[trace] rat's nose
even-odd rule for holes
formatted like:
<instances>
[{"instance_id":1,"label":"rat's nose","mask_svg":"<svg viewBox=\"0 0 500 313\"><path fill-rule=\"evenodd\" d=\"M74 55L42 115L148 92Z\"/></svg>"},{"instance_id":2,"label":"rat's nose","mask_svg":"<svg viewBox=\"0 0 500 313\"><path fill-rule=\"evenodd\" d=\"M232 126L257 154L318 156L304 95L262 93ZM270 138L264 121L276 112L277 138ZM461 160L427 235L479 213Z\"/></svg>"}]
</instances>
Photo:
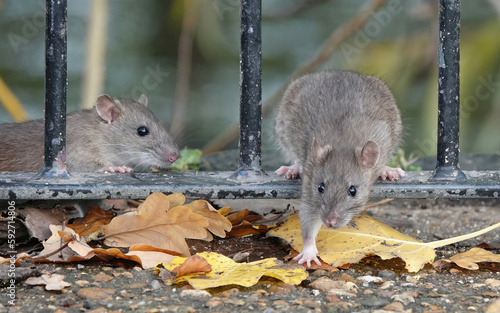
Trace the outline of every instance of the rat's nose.
<instances>
[{"instance_id":1,"label":"rat's nose","mask_svg":"<svg viewBox=\"0 0 500 313\"><path fill-rule=\"evenodd\" d=\"M168 157L167 157L169 162L174 163L179 157L179 152L175 151L168 155Z\"/></svg>"},{"instance_id":2,"label":"rat's nose","mask_svg":"<svg viewBox=\"0 0 500 313\"><path fill-rule=\"evenodd\" d=\"M333 217L328 220L327 221L327 226L330 227L335 227L335 224L336 226L338 222L338 218L337 217Z\"/></svg>"}]
</instances>

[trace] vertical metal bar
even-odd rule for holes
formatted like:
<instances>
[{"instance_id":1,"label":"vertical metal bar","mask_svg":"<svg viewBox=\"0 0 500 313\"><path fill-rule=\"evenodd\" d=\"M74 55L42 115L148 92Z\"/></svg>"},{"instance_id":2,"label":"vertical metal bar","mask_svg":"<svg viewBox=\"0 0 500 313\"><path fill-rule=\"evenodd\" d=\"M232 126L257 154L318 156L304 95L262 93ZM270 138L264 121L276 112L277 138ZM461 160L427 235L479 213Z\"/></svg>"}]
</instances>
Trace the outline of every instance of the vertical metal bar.
<instances>
[{"instance_id":1,"label":"vertical metal bar","mask_svg":"<svg viewBox=\"0 0 500 313\"><path fill-rule=\"evenodd\" d=\"M437 155L437 166L432 180L442 180L446 181L461 180L467 178L459 168L459 117L460 103L459 94L460 86L459 82L460 74L460 0L439 0L439 17L438 74L438 132Z\"/></svg>"},{"instance_id":2,"label":"vertical metal bar","mask_svg":"<svg viewBox=\"0 0 500 313\"><path fill-rule=\"evenodd\" d=\"M45 60L45 150L44 167L42 171L41 176L45 178L56 177L68 177L66 169L66 107L67 83L67 0L46 0L46 5Z\"/></svg>"},{"instance_id":3,"label":"vertical metal bar","mask_svg":"<svg viewBox=\"0 0 500 313\"><path fill-rule=\"evenodd\" d=\"M239 143L240 147L239 169L232 177L245 177L253 175L266 175L261 167L261 123L262 119L261 100L261 14L262 0L242 0L240 13L241 23L240 34L241 38L240 57L240 139Z\"/></svg>"}]
</instances>

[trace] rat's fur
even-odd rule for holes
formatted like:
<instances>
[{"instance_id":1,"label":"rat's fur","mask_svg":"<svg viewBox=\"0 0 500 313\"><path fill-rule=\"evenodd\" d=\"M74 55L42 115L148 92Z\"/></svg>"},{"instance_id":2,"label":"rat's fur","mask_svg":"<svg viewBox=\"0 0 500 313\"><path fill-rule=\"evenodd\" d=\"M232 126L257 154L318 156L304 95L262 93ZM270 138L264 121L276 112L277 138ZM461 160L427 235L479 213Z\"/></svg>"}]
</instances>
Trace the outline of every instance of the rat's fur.
<instances>
[{"instance_id":1,"label":"rat's fur","mask_svg":"<svg viewBox=\"0 0 500 313\"><path fill-rule=\"evenodd\" d=\"M95 108L81 110L67 116L67 144L66 153L68 170L77 172L106 170L111 167L127 167L139 171L147 170L153 167L163 168L171 164L169 159L178 158L179 154L174 141L160 122L147 107L147 100L145 96L141 96L137 101L130 99L112 99L108 96L104 95L99 97ZM43 166L44 136L44 120L33 120L23 123L14 123L0 124L0 171L40 171ZM149 134L145 136L138 136L138 129L142 126L146 126L149 130Z\"/></svg>"},{"instance_id":2,"label":"rat's fur","mask_svg":"<svg viewBox=\"0 0 500 313\"><path fill-rule=\"evenodd\" d=\"M302 178L302 198L299 212L304 242L304 250L310 249L309 254L316 253L315 239L322 222L327 226L339 228L349 223L354 215L362 210L368 199L372 184L381 174L389 158L397 147L402 131L401 117L392 94L386 85L377 78L348 71L325 71L304 76L291 83L284 95L278 114L276 124L276 135L281 146L287 157L294 162ZM351 185L357 189L354 197L347 194ZM320 193L317 188L323 182L325 187L324 193Z\"/></svg>"}]
</instances>

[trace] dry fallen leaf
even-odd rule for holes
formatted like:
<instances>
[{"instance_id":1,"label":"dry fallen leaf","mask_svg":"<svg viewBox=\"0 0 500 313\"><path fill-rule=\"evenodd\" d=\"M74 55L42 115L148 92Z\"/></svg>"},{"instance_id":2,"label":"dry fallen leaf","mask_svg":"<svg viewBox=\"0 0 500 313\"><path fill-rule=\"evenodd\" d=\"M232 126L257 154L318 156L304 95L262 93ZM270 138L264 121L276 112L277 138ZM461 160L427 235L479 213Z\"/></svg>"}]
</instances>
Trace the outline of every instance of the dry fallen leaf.
<instances>
[{"instance_id":1,"label":"dry fallen leaf","mask_svg":"<svg viewBox=\"0 0 500 313\"><path fill-rule=\"evenodd\" d=\"M55 224L55 225L60 224L64 221L64 216L65 211L63 208L41 209L33 207L28 207L20 211L20 215L24 217L24 223L27 227L28 231L31 236L40 240L45 240L51 236L51 232L48 227L48 225Z\"/></svg>"},{"instance_id":2,"label":"dry fallen leaf","mask_svg":"<svg viewBox=\"0 0 500 313\"><path fill-rule=\"evenodd\" d=\"M324 261L335 266L340 266L347 263L357 263L368 254L375 254L385 260L398 257L405 261L407 271L414 272L420 270L425 264L433 262L435 257L435 248L474 237L500 226L500 223L479 231L469 234L444 240L428 243L424 243L412 237L402 234L383 223L366 215L362 215L352 220L356 227L347 226L340 229L326 228L323 224L316 239L319 255ZM297 251L301 251L303 246L298 214L294 214L281 226L270 231L270 235L279 237L286 241Z\"/></svg>"},{"instance_id":3,"label":"dry fallen leaf","mask_svg":"<svg viewBox=\"0 0 500 313\"><path fill-rule=\"evenodd\" d=\"M270 221L265 219L260 215L250 214L249 209L245 209L234 213L227 216L227 218L231 223L233 225L231 231L226 235L229 237L237 237L250 235L254 235L262 233L266 233L267 231L275 226L274 224L269 226L265 225ZM275 218L274 214L271 219Z\"/></svg>"},{"instance_id":4,"label":"dry fallen leaf","mask_svg":"<svg viewBox=\"0 0 500 313\"><path fill-rule=\"evenodd\" d=\"M145 245L134 245L129 248L129 252L124 255L130 259L134 256L139 257L140 263L144 269L149 268L154 268L159 262L163 263L167 263L176 257L181 255L180 253L173 251L167 250Z\"/></svg>"},{"instance_id":5,"label":"dry fallen leaf","mask_svg":"<svg viewBox=\"0 0 500 313\"><path fill-rule=\"evenodd\" d=\"M104 249L98 248L91 251L94 255L96 257L109 261L116 258L120 259L124 259L136 262L142 265L143 269L155 267L157 263L164 259L167 263L177 256L175 256L162 252L151 250L151 251L136 249L138 250L133 250L131 246L131 251L124 253L120 250L116 248Z\"/></svg>"},{"instance_id":6,"label":"dry fallen leaf","mask_svg":"<svg viewBox=\"0 0 500 313\"><path fill-rule=\"evenodd\" d=\"M67 224L66 226L73 229L77 233L81 236L85 236L99 231L103 226L108 224L116 215L111 209L106 211L101 208L97 206L93 206L88 208L88 210L84 217L76 219L72 224Z\"/></svg>"},{"instance_id":7,"label":"dry fallen leaf","mask_svg":"<svg viewBox=\"0 0 500 313\"><path fill-rule=\"evenodd\" d=\"M21 264L21 260L25 258L30 258L31 256L27 253L26 253L22 252L24 253L19 253L15 256L15 260L14 262L15 266L20 266ZM5 258L0 256L0 264L8 263L12 263L12 259L10 258Z\"/></svg>"},{"instance_id":8,"label":"dry fallen leaf","mask_svg":"<svg viewBox=\"0 0 500 313\"><path fill-rule=\"evenodd\" d=\"M185 260L181 265L174 268L171 272L172 276L171 278L175 280L176 278L181 277L188 274L203 273L209 273L212 269L209 263L204 259L197 255L193 255Z\"/></svg>"},{"instance_id":9,"label":"dry fallen leaf","mask_svg":"<svg viewBox=\"0 0 500 313\"><path fill-rule=\"evenodd\" d=\"M64 279L64 275L57 274L47 275L43 274L45 275L43 275L39 277L31 277L24 281L25 284L30 285L45 285L45 289L48 290L61 290L67 287L71 286L71 283L66 282L62 279Z\"/></svg>"},{"instance_id":10,"label":"dry fallen leaf","mask_svg":"<svg viewBox=\"0 0 500 313\"><path fill-rule=\"evenodd\" d=\"M248 209L245 209L234 213L227 216L227 218L231 223L232 225L236 225L241 223L249 214L250 213Z\"/></svg>"},{"instance_id":11,"label":"dry fallen leaf","mask_svg":"<svg viewBox=\"0 0 500 313\"><path fill-rule=\"evenodd\" d=\"M167 196L165 196L169 199L170 205L170 207L174 207L182 205L185 203L186 199L184 195L180 193L175 193Z\"/></svg>"},{"instance_id":12,"label":"dry fallen leaf","mask_svg":"<svg viewBox=\"0 0 500 313\"><path fill-rule=\"evenodd\" d=\"M209 231L217 236L222 238L226 237L226 232L230 231L232 227L231 222L227 218L220 214L214 209L212 205L205 200L197 200L188 204L182 205L192 210L193 213L199 214L206 218L209 223L207 227ZM212 240L211 236L209 236L208 241Z\"/></svg>"},{"instance_id":13,"label":"dry fallen leaf","mask_svg":"<svg viewBox=\"0 0 500 313\"><path fill-rule=\"evenodd\" d=\"M227 216L232 210L232 208L228 206L222 208L218 210L217 210L219 214L224 215L222 216Z\"/></svg>"},{"instance_id":14,"label":"dry fallen leaf","mask_svg":"<svg viewBox=\"0 0 500 313\"><path fill-rule=\"evenodd\" d=\"M209 224L206 218L193 212L189 208L182 206L170 207L170 201L168 197L160 193L156 193L149 196L139 207L137 211L128 213L115 217L109 224L104 227L105 239L104 243L109 246L116 247L128 247L135 244L144 244L170 250L177 251L185 255L190 255L188 247L184 238L199 239L207 238L208 234L206 228Z\"/></svg>"},{"instance_id":15,"label":"dry fallen leaf","mask_svg":"<svg viewBox=\"0 0 500 313\"><path fill-rule=\"evenodd\" d=\"M284 264L274 258L271 258L249 263L236 263L231 259L216 253L203 252L196 254L208 262L212 268L212 272L200 274L190 274L180 277L175 280L176 283L186 281L195 289L204 289L229 285L237 285L249 287L255 284L264 276L272 277L289 284L298 284L308 277L307 273L302 266L291 264ZM166 269L170 271L184 263L187 258L178 257L167 264L162 264ZM172 283L175 281L171 280L167 283Z\"/></svg>"},{"instance_id":16,"label":"dry fallen leaf","mask_svg":"<svg viewBox=\"0 0 500 313\"><path fill-rule=\"evenodd\" d=\"M84 260L88 260L95 257L109 261L116 259L124 259L133 261L141 264L143 268L148 268L155 267L158 262L170 262L174 257L181 255L178 252L162 249L146 245L135 245L131 246L128 253L124 253L120 250L116 248L104 249L100 248L94 249L85 243L84 237L80 238L73 230L66 228L66 231L61 231L62 226L51 225L50 228L54 234L44 243L45 249L41 252L39 257L32 259L36 262L78 262ZM53 253L65 244L60 235L72 238L64 249L56 253Z\"/></svg>"},{"instance_id":17,"label":"dry fallen leaf","mask_svg":"<svg viewBox=\"0 0 500 313\"><path fill-rule=\"evenodd\" d=\"M50 225L49 228L53 234L50 238L43 242L44 249L40 253L40 258L36 261L55 262L79 261L83 259L81 255L86 255L93 249L87 245L84 238L82 238L71 229L60 225Z\"/></svg>"},{"instance_id":18,"label":"dry fallen leaf","mask_svg":"<svg viewBox=\"0 0 500 313\"><path fill-rule=\"evenodd\" d=\"M268 232L268 230L273 227L261 225L263 226L253 226L249 221L243 220L240 224L233 226L231 230L227 235L229 237L238 237L250 235L255 235L260 233L264 233Z\"/></svg>"},{"instance_id":19,"label":"dry fallen leaf","mask_svg":"<svg viewBox=\"0 0 500 313\"><path fill-rule=\"evenodd\" d=\"M440 270L449 265L453 263L460 267L471 270L478 270L479 268L478 263L485 262L491 262L500 263L500 255L490 252L480 248L473 248L469 250L469 251L455 255L447 259L438 260L433 263L434 269Z\"/></svg>"}]
</instances>

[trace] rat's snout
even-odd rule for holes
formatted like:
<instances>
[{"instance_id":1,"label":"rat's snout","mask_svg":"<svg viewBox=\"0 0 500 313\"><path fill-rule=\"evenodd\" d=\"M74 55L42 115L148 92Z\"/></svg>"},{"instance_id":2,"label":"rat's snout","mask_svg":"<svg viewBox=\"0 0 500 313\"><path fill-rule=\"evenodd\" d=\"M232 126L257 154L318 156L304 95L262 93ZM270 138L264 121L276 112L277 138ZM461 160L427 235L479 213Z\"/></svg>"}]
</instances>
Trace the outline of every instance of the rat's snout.
<instances>
[{"instance_id":1,"label":"rat's snout","mask_svg":"<svg viewBox=\"0 0 500 313\"><path fill-rule=\"evenodd\" d=\"M179 152L177 151L173 151L175 152L172 152L167 155L167 159L170 163L174 163L179 157Z\"/></svg>"},{"instance_id":2,"label":"rat's snout","mask_svg":"<svg viewBox=\"0 0 500 313\"><path fill-rule=\"evenodd\" d=\"M338 217L334 216L335 217L330 217L326 222L326 226L330 227L331 228L336 228L336 227L338 224Z\"/></svg>"}]
</instances>

